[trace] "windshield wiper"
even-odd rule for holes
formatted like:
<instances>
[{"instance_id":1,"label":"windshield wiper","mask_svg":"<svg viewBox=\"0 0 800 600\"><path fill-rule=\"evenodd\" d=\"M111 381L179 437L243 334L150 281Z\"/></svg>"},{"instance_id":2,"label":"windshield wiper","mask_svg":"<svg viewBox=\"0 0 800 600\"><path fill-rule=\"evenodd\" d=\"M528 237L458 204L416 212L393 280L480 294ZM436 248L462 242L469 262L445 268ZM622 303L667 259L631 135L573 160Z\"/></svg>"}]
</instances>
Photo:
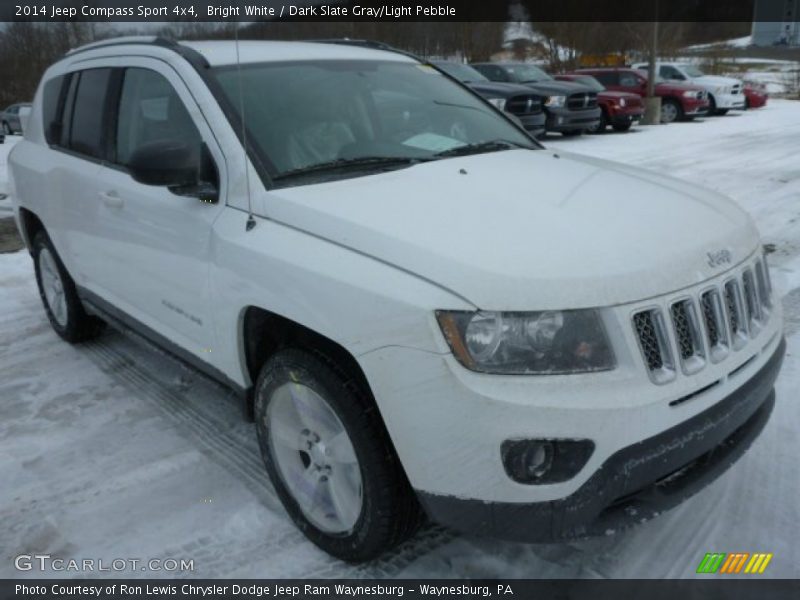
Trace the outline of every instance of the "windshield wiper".
<instances>
[{"instance_id":1,"label":"windshield wiper","mask_svg":"<svg viewBox=\"0 0 800 600\"><path fill-rule=\"evenodd\" d=\"M448 149L434 154L435 157L446 157L459 156L489 152L499 151L517 148L534 149L533 147L506 140L501 139L463 145Z\"/></svg>"},{"instance_id":2,"label":"windshield wiper","mask_svg":"<svg viewBox=\"0 0 800 600\"><path fill-rule=\"evenodd\" d=\"M324 172L334 172L353 168L366 167L373 167L377 168L388 167L398 167L416 164L430 159L422 157L367 156L351 158L336 159L293 169L283 172L272 177L273 180L281 180L292 177Z\"/></svg>"}]
</instances>

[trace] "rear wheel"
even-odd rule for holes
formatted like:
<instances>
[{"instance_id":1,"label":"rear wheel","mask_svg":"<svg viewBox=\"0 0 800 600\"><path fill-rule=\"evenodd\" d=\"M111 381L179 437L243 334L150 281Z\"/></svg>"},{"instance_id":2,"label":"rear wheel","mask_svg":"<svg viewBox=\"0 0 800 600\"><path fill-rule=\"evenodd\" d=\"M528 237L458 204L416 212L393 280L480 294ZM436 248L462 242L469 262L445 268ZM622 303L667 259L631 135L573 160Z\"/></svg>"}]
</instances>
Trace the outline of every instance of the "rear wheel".
<instances>
[{"instance_id":1,"label":"rear wheel","mask_svg":"<svg viewBox=\"0 0 800 600\"><path fill-rule=\"evenodd\" d=\"M683 112L681 106L676 100L669 98L662 100L661 109L661 122L665 124L671 123L677 120L683 116Z\"/></svg>"},{"instance_id":2,"label":"rear wheel","mask_svg":"<svg viewBox=\"0 0 800 600\"><path fill-rule=\"evenodd\" d=\"M299 529L315 544L330 554L346 561L359 562L373 558L412 535L421 521L421 509L392 447L385 429L369 391L332 361L304 350L284 349L272 356L262 368L256 387L255 410L258 438L263 459L272 482L285 508Z\"/></svg>"},{"instance_id":3,"label":"rear wheel","mask_svg":"<svg viewBox=\"0 0 800 600\"><path fill-rule=\"evenodd\" d=\"M38 288L48 318L53 328L60 337L71 343L76 343L96 337L102 330L104 325L103 321L86 313L80 301L73 281L67 272L47 235L43 230L36 234L33 243L33 257Z\"/></svg>"}]
</instances>

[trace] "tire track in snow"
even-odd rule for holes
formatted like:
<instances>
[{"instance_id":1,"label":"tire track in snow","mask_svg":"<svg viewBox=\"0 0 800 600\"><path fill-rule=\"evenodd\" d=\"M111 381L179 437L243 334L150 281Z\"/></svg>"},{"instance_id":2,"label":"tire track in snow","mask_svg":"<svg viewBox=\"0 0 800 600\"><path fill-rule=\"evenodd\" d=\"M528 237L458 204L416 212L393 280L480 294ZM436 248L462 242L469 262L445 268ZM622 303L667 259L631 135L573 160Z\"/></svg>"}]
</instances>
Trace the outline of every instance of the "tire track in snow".
<instances>
[{"instance_id":1,"label":"tire track in snow","mask_svg":"<svg viewBox=\"0 0 800 600\"><path fill-rule=\"evenodd\" d=\"M264 469L254 435L230 437L239 432L219 427L220 423L200 409L182 391L160 381L131 354L122 349L121 341L105 336L80 346L100 370L118 381L163 414L183 432L189 435L205 454L231 472L256 494L269 510L279 514L286 519L288 527L278 538L245 545L234 551L244 561L252 561L253 556L263 556L277 550L284 551L303 544L311 544L288 519ZM415 536L381 558L362 565L349 565L320 553L322 560L316 565L304 565L296 575L306 577L347 577L351 578L392 577L429 552L446 544L455 538L454 533L435 525L425 525ZM233 563L231 553L226 549L224 554L209 552L206 557L210 572L224 574L225 566ZM165 353L157 352L177 368L193 375L194 371ZM199 377L191 383L200 387L206 384ZM137 343L140 339L137 335L126 336ZM141 340L150 352L151 346L146 340ZM208 381L208 387L216 386Z\"/></svg>"}]
</instances>

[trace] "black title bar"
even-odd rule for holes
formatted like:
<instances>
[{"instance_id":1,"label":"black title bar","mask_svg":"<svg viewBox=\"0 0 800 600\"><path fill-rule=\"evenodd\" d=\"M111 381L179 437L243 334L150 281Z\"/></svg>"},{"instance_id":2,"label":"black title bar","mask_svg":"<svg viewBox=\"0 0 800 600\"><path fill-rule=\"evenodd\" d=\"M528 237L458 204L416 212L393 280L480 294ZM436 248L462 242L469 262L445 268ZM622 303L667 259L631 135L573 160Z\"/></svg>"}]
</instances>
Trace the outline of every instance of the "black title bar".
<instances>
[{"instance_id":1,"label":"black title bar","mask_svg":"<svg viewBox=\"0 0 800 600\"><path fill-rule=\"evenodd\" d=\"M689 22L740 22L785 20L785 3L781 0L432 0L425 1L391 0L224 0L64 0L39 1L4 0L0 5L0 21L182 22L285 21L366 21L383 22L406 21L513 21L552 22L564 21L583 22L595 21L616 22L678 21Z\"/></svg>"}]
</instances>

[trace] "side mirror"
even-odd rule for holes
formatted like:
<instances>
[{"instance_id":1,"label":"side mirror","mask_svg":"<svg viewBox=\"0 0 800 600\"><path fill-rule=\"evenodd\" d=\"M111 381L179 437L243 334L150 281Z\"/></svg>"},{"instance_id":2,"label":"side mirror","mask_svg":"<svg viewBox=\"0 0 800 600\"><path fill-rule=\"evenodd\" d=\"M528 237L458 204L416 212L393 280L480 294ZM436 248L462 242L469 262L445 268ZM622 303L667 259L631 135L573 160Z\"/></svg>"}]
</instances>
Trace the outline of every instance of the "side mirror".
<instances>
[{"instance_id":1,"label":"side mirror","mask_svg":"<svg viewBox=\"0 0 800 600\"><path fill-rule=\"evenodd\" d=\"M180 140L163 140L142 145L133 152L127 165L133 179L141 184L165 187L177 195L196 197L206 202L216 202L218 194L216 186L212 183L203 180L202 173L208 171L201 166L209 162L214 167L206 148L203 144L201 153Z\"/></svg>"}]
</instances>

